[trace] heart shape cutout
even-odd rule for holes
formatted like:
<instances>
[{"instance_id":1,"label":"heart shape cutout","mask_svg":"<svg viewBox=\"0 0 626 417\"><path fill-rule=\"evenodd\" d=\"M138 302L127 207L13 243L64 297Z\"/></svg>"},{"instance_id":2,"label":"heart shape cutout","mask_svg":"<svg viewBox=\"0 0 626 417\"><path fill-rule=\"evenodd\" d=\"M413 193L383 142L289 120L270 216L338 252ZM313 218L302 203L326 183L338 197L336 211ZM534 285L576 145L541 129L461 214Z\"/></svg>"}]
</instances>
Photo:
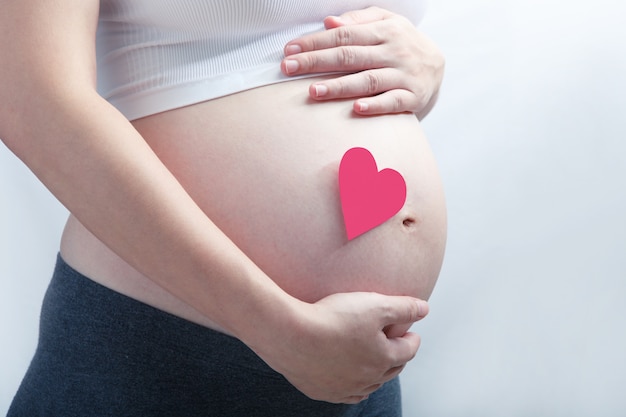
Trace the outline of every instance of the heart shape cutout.
<instances>
[{"instance_id":1,"label":"heart shape cutout","mask_svg":"<svg viewBox=\"0 0 626 417\"><path fill-rule=\"evenodd\" d=\"M406 182L400 173L392 169L388 168L378 171L376 162L373 156L367 149L358 147L349 149L342 158L339 169L339 185L342 210L348 239L350 240L380 225L398 213L406 201Z\"/></svg>"}]
</instances>

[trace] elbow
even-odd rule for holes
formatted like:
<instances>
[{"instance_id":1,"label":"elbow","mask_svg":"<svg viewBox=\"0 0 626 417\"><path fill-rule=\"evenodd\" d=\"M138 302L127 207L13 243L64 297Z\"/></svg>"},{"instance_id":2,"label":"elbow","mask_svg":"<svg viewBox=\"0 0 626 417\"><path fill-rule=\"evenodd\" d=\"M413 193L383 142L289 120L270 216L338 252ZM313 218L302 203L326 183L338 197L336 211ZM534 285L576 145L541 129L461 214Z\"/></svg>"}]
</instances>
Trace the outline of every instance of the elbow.
<instances>
[{"instance_id":1,"label":"elbow","mask_svg":"<svg viewBox=\"0 0 626 417\"><path fill-rule=\"evenodd\" d=\"M19 158L27 164L30 156L46 157L45 151L61 138L71 134L70 127L75 122L77 118L84 117L84 111L92 106L94 99L100 99L96 92L88 89L66 88L50 83L27 83L22 80L13 83L5 82L0 82L0 108L0 140Z\"/></svg>"}]
</instances>

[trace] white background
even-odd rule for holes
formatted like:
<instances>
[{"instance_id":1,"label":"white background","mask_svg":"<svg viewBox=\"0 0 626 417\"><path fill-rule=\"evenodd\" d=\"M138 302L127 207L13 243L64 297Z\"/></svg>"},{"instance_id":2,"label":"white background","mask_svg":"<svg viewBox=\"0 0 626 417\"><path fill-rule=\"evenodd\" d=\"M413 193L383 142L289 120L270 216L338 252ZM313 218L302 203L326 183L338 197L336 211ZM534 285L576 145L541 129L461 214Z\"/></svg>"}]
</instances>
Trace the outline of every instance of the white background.
<instances>
[{"instance_id":1,"label":"white background","mask_svg":"<svg viewBox=\"0 0 626 417\"><path fill-rule=\"evenodd\" d=\"M520 3L507 0L434 0L422 27L447 55L447 72L439 104L423 124L440 164L449 204L449 244L443 271L431 302L431 316L413 328L424 337L420 352L404 373L405 416L479 417L498 416L626 416L626 220L626 28L626 3L619 0L528 0ZM65 211L6 148L0 147L0 415L4 415L35 348L40 303L54 262Z\"/></svg>"}]
</instances>

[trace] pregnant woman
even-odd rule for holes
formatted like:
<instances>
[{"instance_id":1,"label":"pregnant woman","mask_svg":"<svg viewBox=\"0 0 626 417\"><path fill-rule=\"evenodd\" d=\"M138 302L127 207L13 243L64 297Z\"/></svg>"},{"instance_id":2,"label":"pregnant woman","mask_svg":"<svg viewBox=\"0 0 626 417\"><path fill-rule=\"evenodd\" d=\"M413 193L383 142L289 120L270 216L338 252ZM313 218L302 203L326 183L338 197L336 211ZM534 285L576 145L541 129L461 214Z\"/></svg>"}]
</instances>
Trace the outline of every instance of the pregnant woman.
<instances>
[{"instance_id":1,"label":"pregnant woman","mask_svg":"<svg viewBox=\"0 0 626 417\"><path fill-rule=\"evenodd\" d=\"M436 166L415 114L427 113L440 82L441 58L401 14L417 22L423 5L417 0L378 1L379 9L362 0L291 2L287 1L105 0L56 1L5 0L0 25L0 136L71 212L63 235L56 270L43 303L38 350L10 409L9 416L230 416L339 416L400 415L398 374L416 352L420 338L407 328L428 313L426 303L439 273L445 244L445 208ZM338 186L339 163L346 150L356 147L368 148L380 168L391 168L403 174L407 189L406 202L395 216L352 240L347 239ZM423 79L404 66L433 68Z\"/></svg>"}]
</instances>

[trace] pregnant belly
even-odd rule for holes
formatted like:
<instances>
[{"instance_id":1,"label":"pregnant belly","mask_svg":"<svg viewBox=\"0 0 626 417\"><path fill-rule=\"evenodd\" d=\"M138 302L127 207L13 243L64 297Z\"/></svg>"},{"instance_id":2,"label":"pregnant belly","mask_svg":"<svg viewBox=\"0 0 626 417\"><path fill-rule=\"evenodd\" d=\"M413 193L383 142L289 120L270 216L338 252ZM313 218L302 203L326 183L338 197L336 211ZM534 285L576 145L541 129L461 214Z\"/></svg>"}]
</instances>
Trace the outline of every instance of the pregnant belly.
<instances>
[{"instance_id":1,"label":"pregnant belly","mask_svg":"<svg viewBox=\"0 0 626 417\"><path fill-rule=\"evenodd\" d=\"M364 118L353 115L350 101L316 103L308 100L307 91L311 80L300 80L255 89L216 100L160 114L136 121L135 126L208 216L262 269L287 292L303 300L313 302L331 293L351 291L374 291L389 294L404 294L428 299L438 275L444 253L446 226L443 193L433 156L416 118L407 114ZM339 163L344 153L352 147L365 147L375 156L379 169L392 168L403 174L407 187L407 200L399 213L383 224L352 240L347 239L341 208L338 184Z\"/></svg>"}]
</instances>

